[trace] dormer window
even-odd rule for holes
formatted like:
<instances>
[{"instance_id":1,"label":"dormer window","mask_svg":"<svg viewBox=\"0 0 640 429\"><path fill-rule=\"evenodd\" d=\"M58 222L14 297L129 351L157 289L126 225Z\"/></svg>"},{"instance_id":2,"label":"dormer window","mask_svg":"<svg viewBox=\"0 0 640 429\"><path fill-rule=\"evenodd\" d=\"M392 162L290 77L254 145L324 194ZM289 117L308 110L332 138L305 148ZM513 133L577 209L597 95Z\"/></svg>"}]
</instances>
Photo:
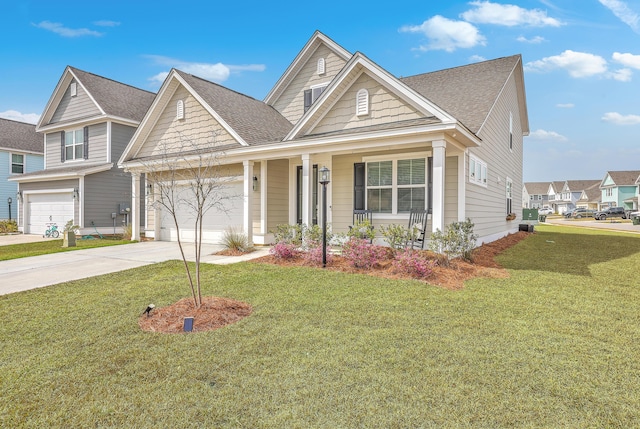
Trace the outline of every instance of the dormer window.
<instances>
[{"instance_id":1,"label":"dormer window","mask_svg":"<svg viewBox=\"0 0 640 429\"><path fill-rule=\"evenodd\" d=\"M181 120L185 119L184 118L184 104L183 100L179 100L177 101L176 110L176 119Z\"/></svg>"},{"instance_id":2,"label":"dormer window","mask_svg":"<svg viewBox=\"0 0 640 429\"><path fill-rule=\"evenodd\" d=\"M77 84L76 82L72 82L70 85L70 96L72 97L76 97L77 95Z\"/></svg>"},{"instance_id":3,"label":"dormer window","mask_svg":"<svg viewBox=\"0 0 640 429\"><path fill-rule=\"evenodd\" d=\"M369 92L365 89L361 89L357 92L356 99L356 115L360 116L361 115L367 115L369 106Z\"/></svg>"},{"instance_id":4,"label":"dormer window","mask_svg":"<svg viewBox=\"0 0 640 429\"><path fill-rule=\"evenodd\" d=\"M319 58L317 62L317 74L320 75L324 74L325 72L325 59L323 58Z\"/></svg>"}]
</instances>

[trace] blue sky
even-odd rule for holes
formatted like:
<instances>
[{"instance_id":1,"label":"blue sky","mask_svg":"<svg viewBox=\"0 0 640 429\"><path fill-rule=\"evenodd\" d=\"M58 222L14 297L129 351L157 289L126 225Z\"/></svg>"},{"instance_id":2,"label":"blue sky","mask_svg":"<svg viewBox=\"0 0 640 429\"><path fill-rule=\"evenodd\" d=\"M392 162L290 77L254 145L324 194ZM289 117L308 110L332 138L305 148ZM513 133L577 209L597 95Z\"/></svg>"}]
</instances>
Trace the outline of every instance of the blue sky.
<instances>
[{"instance_id":1,"label":"blue sky","mask_svg":"<svg viewBox=\"0 0 640 429\"><path fill-rule=\"evenodd\" d=\"M616 0L408 1L382 6L372 2L325 1L321 3L282 1L278 2L152 1L15 1L4 3L0 21L2 40L0 47L0 117L36 122L67 65L155 92L172 66L262 100L315 30L320 30L350 52L358 51L397 76L407 76L515 54L523 55L531 135L525 138L524 180L531 181L578 179L602 179L608 170L640 170L640 0Z\"/></svg>"}]
</instances>

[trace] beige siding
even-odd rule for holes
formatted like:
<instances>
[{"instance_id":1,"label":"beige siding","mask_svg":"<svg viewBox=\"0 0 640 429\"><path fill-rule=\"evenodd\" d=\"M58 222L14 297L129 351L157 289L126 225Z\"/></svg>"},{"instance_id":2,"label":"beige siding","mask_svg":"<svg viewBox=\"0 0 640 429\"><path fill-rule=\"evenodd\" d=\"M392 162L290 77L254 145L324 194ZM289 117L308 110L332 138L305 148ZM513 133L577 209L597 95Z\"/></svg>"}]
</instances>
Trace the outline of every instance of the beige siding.
<instances>
[{"instance_id":1,"label":"beige siding","mask_svg":"<svg viewBox=\"0 0 640 429\"><path fill-rule=\"evenodd\" d=\"M319 123L309 134L314 134L355 128L419 118L424 116L411 107L366 74L363 74L357 79ZM369 114L360 116L356 115L356 93L363 88L368 90L369 96Z\"/></svg>"},{"instance_id":2,"label":"beige siding","mask_svg":"<svg viewBox=\"0 0 640 429\"><path fill-rule=\"evenodd\" d=\"M94 102L84 90L82 86L78 84L77 87L77 94L75 97L71 97L69 87L67 88L54 113L49 123L51 124L63 121L67 121L102 114Z\"/></svg>"},{"instance_id":3,"label":"beige siding","mask_svg":"<svg viewBox=\"0 0 640 429\"><path fill-rule=\"evenodd\" d=\"M344 66L346 62L335 54L323 44L314 53L306 64L301 69L273 106L277 110L291 122L296 123L304 113L304 90L319 84L329 83L338 73ZM317 75L317 62L319 58L325 58L325 73L321 75Z\"/></svg>"},{"instance_id":4,"label":"beige siding","mask_svg":"<svg viewBox=\"0 0 640 429\"><path fill-rule=\"evenodd\" d=\"M289 208L289 193L288 189L289 183L289 164L288 160L274 160L268 162L268 167L267 174L268 178L267 223L267 232L275 229L277 225L288 224Z\"/></svg>"},{"instance_id":5,"label":"beige siding","mask_svg":"<svg viewBox=\"0 0 640 429\"><path fill-rule=\"evenodd\" d=\"M487 188L468 183L468 158L466 165L465 179L467 188L466 193L466 214L475 225L475 232L482 237L505 233L518 227L518 220L506 221L506 177L510 178L513 184L512 201L513 210L520 220L521 214L520 204L523 185L522 175L523 153L523 140L517 101L517 92L514 78L511 77L479 134L483 141L481 147L469 149L469 152L487 163L488 171L488 184ZM509 115L511 111L513 118L513 150L509 150Z\"/></svg>"},{"instance_id":6,"label":"beige siding","mask_svg":"<svg viewBox=\"0 0 640 429\"><path fill-rule=\"evenodd\" d=\"M138 154L141 157L174 153L232 144L238 144L209 113L182 85L176 91L161 114ZM184 119L176 119L176 106L178 100L184 100Z\"/></svg>"}]
</instances>

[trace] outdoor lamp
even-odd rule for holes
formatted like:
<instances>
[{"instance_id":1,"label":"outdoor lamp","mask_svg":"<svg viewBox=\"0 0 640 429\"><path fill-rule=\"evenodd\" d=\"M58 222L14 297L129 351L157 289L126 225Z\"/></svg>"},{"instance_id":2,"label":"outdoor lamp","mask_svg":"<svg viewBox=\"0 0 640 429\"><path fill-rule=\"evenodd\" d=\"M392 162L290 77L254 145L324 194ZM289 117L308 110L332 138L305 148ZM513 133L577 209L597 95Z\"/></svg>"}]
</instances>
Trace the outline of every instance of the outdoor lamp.
<instances>
[{"instance_id":1,"label":"outdoor lamp","mask_svg":"<svg viewBox=\"0 0 640 429\"><path fill-rule=\"evenodd\" d=\"M11 197L8 197L7 201L9 205L11 205L13 201Z\"/></svg>"},{"instance_id":2,"label":"outdoor lamp","mask_svg":"<svg viewBox=\"0 0 640 429\"><path fill-rule=\"evenodd\" d=\"M329 184L330 180L330 170L325 166L323 166L319 171L319 183L323 185Z\"/></svg>"}]
</instances>

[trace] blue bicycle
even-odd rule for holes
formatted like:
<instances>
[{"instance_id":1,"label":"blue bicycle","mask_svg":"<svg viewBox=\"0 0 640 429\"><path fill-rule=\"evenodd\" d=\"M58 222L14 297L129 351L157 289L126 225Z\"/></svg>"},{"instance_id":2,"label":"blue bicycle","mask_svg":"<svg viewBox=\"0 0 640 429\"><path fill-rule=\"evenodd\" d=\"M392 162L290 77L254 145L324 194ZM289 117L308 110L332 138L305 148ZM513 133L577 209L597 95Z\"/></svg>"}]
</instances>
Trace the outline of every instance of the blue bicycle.
<instances>
[{"instance_id":1,"label":"blue bicycle","mask_svg":"<svg viewBox=\"0 0 640 429\"><path fill-rule=\"evenodd\" d=\"M50 238L50 237L54 238L58 238L59 234L58 227L56 223L49 223L45 225L47 225L47 229L45 230L45 234L42 236L45 237Z\"/></svg>"}]
</instances>

